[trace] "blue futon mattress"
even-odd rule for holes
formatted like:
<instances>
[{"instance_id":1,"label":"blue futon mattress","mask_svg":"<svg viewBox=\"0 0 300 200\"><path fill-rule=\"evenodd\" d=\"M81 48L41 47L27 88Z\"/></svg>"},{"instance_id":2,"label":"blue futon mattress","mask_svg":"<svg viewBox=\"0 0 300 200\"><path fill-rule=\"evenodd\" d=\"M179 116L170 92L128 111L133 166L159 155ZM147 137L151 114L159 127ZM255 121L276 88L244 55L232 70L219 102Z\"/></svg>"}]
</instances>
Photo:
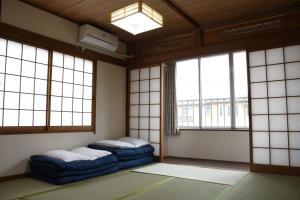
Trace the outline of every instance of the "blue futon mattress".
<instances>
[{"instance_id":1,"label":"blue futon mattress","mask_svg":"<svg viewBox=\"0 0 300 200\"><path fill-rule=\"evenodd\" d=\"M118 166L120 170L125 169L126 169L139 166L153 162L153 156L149 156L141 158L137 159L124 161L119 161Z\"/></svg>"},{"instance_id":2,"label":"blue futon mattress","mask_svg":"<svg viewBox=\"0 0 300 200\"><path fill-rule=\"evenodd\" d=\"M43 155L36 155L32 156L29 163L31 171L32 176L49 182L55 184L63 184L72 182L86 179L91 177L98 176L118 171L118 159L113 155L112 154L93 160L81 160L68 162L58 159Z\"/></svg>"},{"instance_id":3,"label":"blue futon mattress","mask_svg":"<svg viewBox=\"0 0 300 200\"><path fill-rule=\"evenodd\" d=\"M78 181L84 180L89 178L103 175L112 173L118 171L118 166L114 166L116 167L112 167L105 170L95 171L96 172L81 175L71 176L65 176L59 177L48 174L43 173L34 171L33 170L30 174L31 176L57 185L65 184Z\"/></svg>"}]
</instances>

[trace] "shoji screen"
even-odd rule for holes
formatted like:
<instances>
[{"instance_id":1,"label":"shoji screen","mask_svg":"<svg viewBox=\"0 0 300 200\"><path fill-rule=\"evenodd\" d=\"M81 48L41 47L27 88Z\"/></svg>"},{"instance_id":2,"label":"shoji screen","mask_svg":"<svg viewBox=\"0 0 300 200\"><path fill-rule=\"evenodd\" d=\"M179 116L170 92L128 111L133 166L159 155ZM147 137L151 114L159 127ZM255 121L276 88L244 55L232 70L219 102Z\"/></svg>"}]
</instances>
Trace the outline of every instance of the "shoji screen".
<instances>
[{"instance_id":1,"label":"shoji screen","mask_svg":"<svg viewBox=\"0 0 300 200\"><path fill-rule=\"evenodd\" d=\"M248 56L249 60L250 83L251 93L251 117L252 125L251 129L252 139L252 158L253 166L259 167L264 167L270 169L289 169L289 167L300 167L300 45L287 47L250 52Z\"/></svg>"},{"instance_id":2,"label":"shoji screen","mask_svg":"<svg viewBox=\"0 0 300 200\"><path fill-rule=\"evenodd\" d=\"M157 157L161 155L160 151L161 119L161 94L161 69L160 65L155 67L150 67L138 69L130 70L129 81L130 86L129 87L129 134L131 137L135 137L143 139L148 141L152 144L155 149L154 153Z\"/></svg>"}]
</instances>

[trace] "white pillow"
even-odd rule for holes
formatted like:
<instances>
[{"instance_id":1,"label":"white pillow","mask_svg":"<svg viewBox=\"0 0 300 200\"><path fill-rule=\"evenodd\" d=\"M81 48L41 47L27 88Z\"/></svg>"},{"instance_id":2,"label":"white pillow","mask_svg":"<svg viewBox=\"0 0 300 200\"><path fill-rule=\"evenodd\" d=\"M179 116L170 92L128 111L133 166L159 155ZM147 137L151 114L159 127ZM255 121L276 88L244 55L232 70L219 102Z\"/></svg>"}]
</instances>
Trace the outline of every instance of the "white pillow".
<instances>
[{"instance_id":1,"label":"white pillow","mask_svg":"<svg viewBox=\"0 0 300 200\"><path fill-rule=\"evenodd\" d=\"M97 150L85 147L78 147L80 148L76 148L70 151L72 152L84 155L91 158L93 160L97 159L98 158L104 157L111 154L110 152L102 150Z\"/></svg>"},{"instance_id":2,"label":"white pillow","mask_svg":"<svg viewBox=\"0 0 300 200\"><path fill-rule=\"evenodd\" d=\"M43 155L58 159L62 160L66 162L68 162L80 160L91 160L91 158L87 156L80 154L64 150L50 150L52 151L48 151L42 154Z\"/></svg>"},{"instance_id":3,"label":"white pillow","mask_svg":"<svg viewBox=\"0 0 300 200\"><path fill-rule=\"evenodd\" d=\"M133 147L137 147L136 148L150 144L149 142L141 139L129 137L122 137L117 140L119 141L126 142L131 144L135 146Z\"/></svg>"},{"instance_id":4,"label":"white pillow","mask_svg":"<svg viewBox=\"0 0 300 200\"><path fill-rule=\"evenodd\" d=\"M126 148L132 148L136 147L134 145L127 142L120 141L116 140L99 140L101 141L97 141L96 144L98 144L109 147L113 147Z\"/></svg>"}]
</instances>

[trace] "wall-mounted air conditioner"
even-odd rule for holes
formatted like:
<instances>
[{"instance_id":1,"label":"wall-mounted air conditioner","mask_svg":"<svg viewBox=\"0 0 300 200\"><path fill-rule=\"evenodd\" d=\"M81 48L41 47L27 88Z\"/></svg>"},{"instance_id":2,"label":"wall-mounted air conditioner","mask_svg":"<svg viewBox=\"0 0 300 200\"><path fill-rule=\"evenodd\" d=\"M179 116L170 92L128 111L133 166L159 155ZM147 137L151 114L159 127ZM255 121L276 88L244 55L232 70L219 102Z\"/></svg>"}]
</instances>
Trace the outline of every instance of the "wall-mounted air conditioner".
<instances>
[{"instance_id":1,"label":"wall-mounted air conditioner","mask_svg":"<svg viewBox=\"0 0 300 200\"><path fill-rule=\"evenodd\" d=\"M84 44L92 46L96 48L101 48L109 51L114 52L117 50L118 46L118 39L117 37L99 29L87 24L85 25L80 26L79 31L79 41Z\"/></svg>"}]
</instances>

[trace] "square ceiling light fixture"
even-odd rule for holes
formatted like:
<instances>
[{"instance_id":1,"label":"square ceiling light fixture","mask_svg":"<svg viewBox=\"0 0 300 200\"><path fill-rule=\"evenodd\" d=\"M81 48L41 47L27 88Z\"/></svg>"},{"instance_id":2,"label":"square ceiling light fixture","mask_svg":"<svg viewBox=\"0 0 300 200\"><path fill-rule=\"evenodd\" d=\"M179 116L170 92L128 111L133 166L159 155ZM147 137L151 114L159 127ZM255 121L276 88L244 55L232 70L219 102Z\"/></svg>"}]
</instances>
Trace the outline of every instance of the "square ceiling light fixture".
<instances>
[{"instance_id":1,"label":"square ceiling light fixture","mask_svg":"<svg viewBox=\"0 0 300 200\"><path fill-rule=\"evenodd\" d=\"M160 14L144 3L140 1L138 2L130 5L115 11L111 13L111 23L118 27L131 33L134 35L141 33L158 28L162 27L163 25L163 18Z\"/></svg>"}]
</instances>

